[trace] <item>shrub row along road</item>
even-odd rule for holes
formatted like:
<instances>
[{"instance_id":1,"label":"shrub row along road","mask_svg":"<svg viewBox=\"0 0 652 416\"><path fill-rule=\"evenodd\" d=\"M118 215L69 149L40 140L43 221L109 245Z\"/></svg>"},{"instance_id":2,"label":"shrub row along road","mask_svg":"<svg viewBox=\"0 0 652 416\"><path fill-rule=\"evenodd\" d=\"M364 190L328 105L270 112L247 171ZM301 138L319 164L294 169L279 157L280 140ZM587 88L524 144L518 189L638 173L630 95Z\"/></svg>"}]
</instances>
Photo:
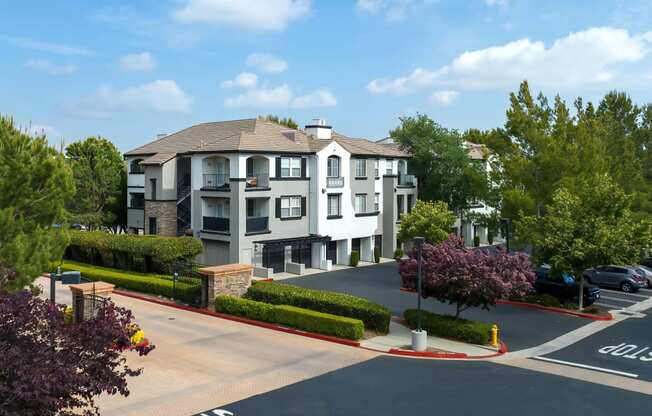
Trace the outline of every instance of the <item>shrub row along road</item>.
<instances>
[{"instance_id":1,"label":"shrub row along road","mask_svg":"<svg viewBox=\"0 0 652 416\"><path fill-rule=\"evenodd\" d=\"M416 307L416 294L399 290L401 283L396 263L391 262L371 266L347 269L307 276L282 280L280 283L291 284L304 287L342 292L364 297L388 307L394 315L402 316L404 310ZM500 338L505 341L511 351L537 346L591 322L588 320L571 316L541 311L508 305L495 305L489 312L476 307L462 312L461 317L499 325L501 331ZM454 306L441 303L433 299L425 299L422 303L423 309L442 314L455 314Z\"/></svg>"}]
</instances>

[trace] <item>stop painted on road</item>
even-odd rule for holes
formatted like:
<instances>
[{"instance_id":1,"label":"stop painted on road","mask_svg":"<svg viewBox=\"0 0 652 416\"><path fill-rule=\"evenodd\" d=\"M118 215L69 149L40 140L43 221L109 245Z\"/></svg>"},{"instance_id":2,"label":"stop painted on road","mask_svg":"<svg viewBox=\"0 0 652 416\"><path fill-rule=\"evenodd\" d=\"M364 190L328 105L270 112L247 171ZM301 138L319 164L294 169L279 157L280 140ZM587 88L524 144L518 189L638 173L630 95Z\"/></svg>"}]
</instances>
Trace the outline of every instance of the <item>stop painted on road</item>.
<instances>
[{"instance_id":1,"label":"stop painted on road","mask_svg":"<svg viewBox=\"0 0 652 416\"><path fill-rule=\"evenodd\" d=\"M652 362L652 347L648 346L641 346L624 342L617 345L612 345L604 346L598 349L599 353L616 357L620 357L624 359L635 360L639 360L645 362Z\"/></svg>"}]
</instances>

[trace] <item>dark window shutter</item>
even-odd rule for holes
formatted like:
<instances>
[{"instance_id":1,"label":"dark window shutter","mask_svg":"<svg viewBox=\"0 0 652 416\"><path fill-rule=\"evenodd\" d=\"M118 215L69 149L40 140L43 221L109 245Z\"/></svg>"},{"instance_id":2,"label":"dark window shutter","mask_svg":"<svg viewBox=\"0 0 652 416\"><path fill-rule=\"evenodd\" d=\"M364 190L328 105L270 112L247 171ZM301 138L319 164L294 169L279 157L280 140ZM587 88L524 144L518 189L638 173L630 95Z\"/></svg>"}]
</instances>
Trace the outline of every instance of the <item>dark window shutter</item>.
<instances>
[{"instance_id":1,"label":"dark window shutter","mask_svg":"<svg viewBox=\"0 0 652 416\"><path fill-rule=\"evenodd\" d=\"M253 176L253 159L249 158L246 161L246 175L249 176Z\"/></svg>"},{"instance_id":2,"label":"dark window shutter","mask_svg":"<svg viewBox=\"0 0 652 416\"><path fill-rule=\"evenodd\" d=\"M302 197L301 200L301 216L306 216L307 201L306 197Z\"/></svg>"},{"instance_id":3,"label":"dark window shutter","mask_svg":"<svg viewBox=\"0 0 652 416\"><path fill-rule=\"evenodd\" d=\"M276 178L281 177L281 159L280 157L276 157L275 162L275 176L278 177Z\"/></svg>"},{"instance_id":4,"label":"dark window shutter","mask_svg":"<svg viewBox=\"0 0 652 416\"><path fill-rule=\"evenodd\" d=\"M306 178L307 176L307 168L306 170L307 159L305 158L301 158L301 176L302 178Z\"/></svg>"},{"instance_id":5,"label":"dark window shutter","mask_svg":"<svg viewBox=\"0 0 652 416\"><path fill-rule=\"evenodd\" d=\"M275 217L277 218L281 218L281 198L276 198L275 201ZM276 165L279 166L281 165ZM278 161L278 158L277 159Z\"/></svg>"}]
</instances>

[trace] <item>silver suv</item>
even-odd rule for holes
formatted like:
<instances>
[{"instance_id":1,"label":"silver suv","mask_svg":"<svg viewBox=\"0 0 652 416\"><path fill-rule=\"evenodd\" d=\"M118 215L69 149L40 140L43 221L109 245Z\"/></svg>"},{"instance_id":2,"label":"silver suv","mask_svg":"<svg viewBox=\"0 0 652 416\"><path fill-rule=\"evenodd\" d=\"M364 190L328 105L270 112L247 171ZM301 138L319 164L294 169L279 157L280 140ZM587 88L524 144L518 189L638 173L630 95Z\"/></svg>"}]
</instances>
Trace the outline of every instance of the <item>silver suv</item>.
<instances>
[{"instance_id":1,"label":"silver suv","mask_svg":"<svg viewBox=\"0 0 652 416\"><path fill-rule=\"evenodd\" d=\"M583 276L589 283L606 287L618 288L625 292L634 292L647 286L647 281L642 272L635 267L625 266L607 265L588 269L583 272Z\"/></svg>"}]
</instances>

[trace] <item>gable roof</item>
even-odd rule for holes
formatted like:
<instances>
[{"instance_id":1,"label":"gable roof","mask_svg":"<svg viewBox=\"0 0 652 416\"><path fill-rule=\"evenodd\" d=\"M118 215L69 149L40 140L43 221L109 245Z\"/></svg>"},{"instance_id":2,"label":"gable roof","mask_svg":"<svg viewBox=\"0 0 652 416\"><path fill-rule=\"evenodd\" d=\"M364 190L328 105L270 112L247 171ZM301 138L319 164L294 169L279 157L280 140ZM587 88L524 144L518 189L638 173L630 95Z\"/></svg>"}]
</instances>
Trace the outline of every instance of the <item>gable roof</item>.
<instances>
[{"instance_id":1,"label":"gable roof","mask_svg":"<svg viewBox=\"0 0 652 416\"><path fill-rule=\"evenodd\" d=\"M126 152L124 156L151 156L141 163L148 164L162 164L179 154L221 152L253 152L298 153L307 154L316 153L334 141L338 143L353 155L396 157L409 157L409 154L401 150L395 145L378 144L365 139L353 139L334 132L331 140L317 139L301 130L295 130L262 118L204 123L187 128Z\"/></svg>"}]
</instances>

